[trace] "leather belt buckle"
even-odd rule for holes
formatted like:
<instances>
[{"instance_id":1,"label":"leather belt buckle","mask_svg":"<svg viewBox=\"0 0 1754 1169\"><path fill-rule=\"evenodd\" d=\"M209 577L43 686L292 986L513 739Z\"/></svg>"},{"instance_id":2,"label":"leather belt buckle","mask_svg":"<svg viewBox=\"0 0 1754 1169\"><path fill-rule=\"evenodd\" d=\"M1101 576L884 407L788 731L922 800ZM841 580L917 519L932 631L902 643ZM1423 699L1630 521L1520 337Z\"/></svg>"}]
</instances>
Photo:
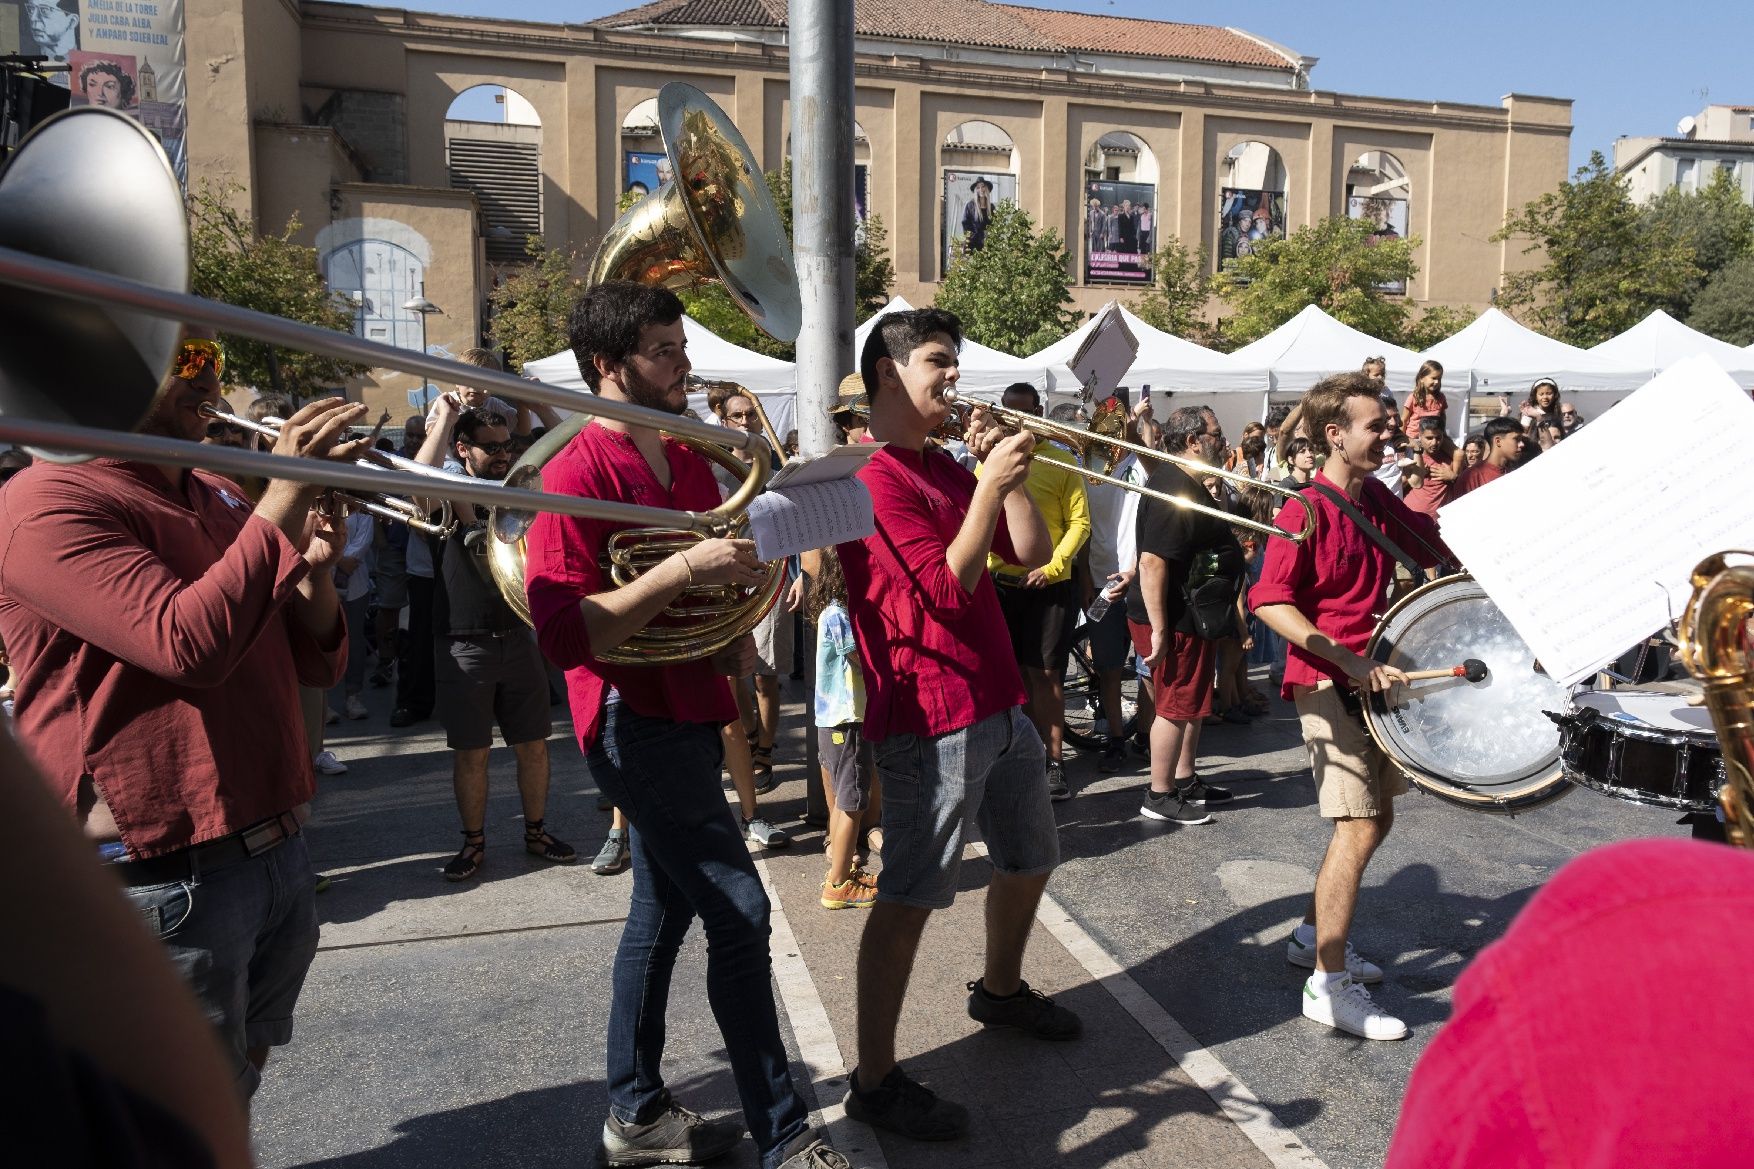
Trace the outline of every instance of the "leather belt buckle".
<instances>
[{"instance_id":1,"label":"leather belt buckle","mask_svg":"<svg viewBox=\"0 0 1754 1169\"><path fill-rule=\"evenodd\" d=\"M274 848L296 831L296 821L290 830L286 825L287 813L249 827L238 834L246 858L253 858Z\"/></svg>"}]
</instances>

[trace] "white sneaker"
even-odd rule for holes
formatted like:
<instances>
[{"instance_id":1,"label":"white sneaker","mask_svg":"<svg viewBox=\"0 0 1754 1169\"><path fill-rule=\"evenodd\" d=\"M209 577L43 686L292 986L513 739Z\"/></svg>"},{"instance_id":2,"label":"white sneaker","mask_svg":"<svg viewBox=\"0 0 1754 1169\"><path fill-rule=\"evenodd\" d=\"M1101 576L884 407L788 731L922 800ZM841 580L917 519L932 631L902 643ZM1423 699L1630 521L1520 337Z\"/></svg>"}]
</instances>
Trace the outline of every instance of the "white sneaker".
<instances>
[{"instance_id":1,"label":"white sneaker","mask_svg":"<svg viewBox=\"0 0 1754 1169\"><path fill-rule=\"evenodd\" d=\"M369 712L360 697L356 694L347 696L345 704L346 718L353 720L363 720L369 718Z\"/></svg>"},{"instance_id":2,"label":"white sneaker","mask_svg":"<svg viewBox=\"0 0 1754 1169\"><path fill-rule=\"evenodd\" d=\"M349 769L329 750L323 750L313 757L313 768L319 773L325 775L336 775L345 774Z\"/></svg>"},{"instance_id":3,"label":"white sneaker","mask_svg":"<svg viewBox=\"0 0 1754 1169\"><path fill-rule=\"evenodd\" d=\"M1375 984L1382 981L1383 973L1380 967L1359 955L1348 940L1345 952L1347 972L1355 982L1362 984ZM1295 929L1287 943L1286 957L1288 962L1295 966L1312 970L1316 968L1316 947L1312 944L1306 945L1301 942Z\"/></svg>"},{"instance_id":4,"label":"white sneaker","mask_svg":"<svg viewBox=\"0 0 1754 1169\"><path fill-rule=\"evenodd\" d=\"M1402 1021L1380 1011L1367 990L1349 977L1345 977L1325 995L1318 994L1313 987L1313 978L1304 985L1302 1010L1305 1017L1368 1040L1399 1040L1407 1037L1410 1031Z\"/></svg>"}]
</instances>

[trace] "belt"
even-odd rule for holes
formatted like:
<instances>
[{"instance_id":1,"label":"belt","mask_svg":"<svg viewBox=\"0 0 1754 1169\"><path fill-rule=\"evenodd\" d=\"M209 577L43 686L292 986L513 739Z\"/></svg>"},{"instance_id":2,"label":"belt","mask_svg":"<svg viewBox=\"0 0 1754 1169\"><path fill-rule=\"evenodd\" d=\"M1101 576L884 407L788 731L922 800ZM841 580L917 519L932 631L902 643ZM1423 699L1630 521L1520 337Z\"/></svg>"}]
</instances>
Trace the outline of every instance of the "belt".
<instances>
[{"instance_id":1,"label":"belt","mask_svg":"<svg viewBox=\"0 0 1754 1169\"><path fill-rule=\"evenodd\" d=\"M231 835L151 858L120 860L107 866L125 886L142 886L197 879L200 873L211 871L258 856L270 851L300 831L300 823L291 811L259 822Z\"/></svg>"}]
</instances>

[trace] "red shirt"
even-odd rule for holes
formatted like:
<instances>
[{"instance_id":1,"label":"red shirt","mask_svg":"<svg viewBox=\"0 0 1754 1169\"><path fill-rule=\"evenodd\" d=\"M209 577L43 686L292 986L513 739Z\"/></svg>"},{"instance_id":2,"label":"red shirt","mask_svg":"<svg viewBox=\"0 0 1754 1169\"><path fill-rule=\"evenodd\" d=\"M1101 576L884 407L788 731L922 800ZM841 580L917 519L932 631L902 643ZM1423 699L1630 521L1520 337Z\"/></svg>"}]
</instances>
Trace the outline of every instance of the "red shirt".
<instances>
[{"instance_id":1,"label":"red shirt","mask_svg":"<svg viewBox=\"0 0 1754 1169\"><path fill-rule=\"evenodd\" d=\"M1424 515L1435 516L1437 511L1450 497L1452 486L1460 480L1441 481L1432 474L1433 469L1446 469L1452 464L1435 458L1427 451L1421 451L1420 458L1424 472L1419 486L1407 492L1403 500L1410 509Z\"/></svg>"},{"instance_id":2,"label":"red shirt","mask_svg":"<svg viewBox=\"0 0 1754 1169\"><path fill-rule=\"evenodd\" d=\"M1474 466L1466 469L1453 485L1449 497L1453 500L1506 474L1505 470L1483 460Z\"/></svg>"},{"instance_id":3,"label":"red shirt","mask_svg":"<svg viewBox=\"0 0 1754 1169\"><path fill-rule=\"evenodd\" d=\"M1299 545L1283 539L1268 539L1261 579L1250 589L1249 604L1254 609L1276 604L1293 604L1323 633L1352 651L1362 653L1384 609L1386 596L1394 577L1395 563L1332 501L1311 487L1304 489L1301 500L1290 500L1274 520L1277 527L1295 532L1303 526L1306 505L1315 508L1317 523L1313 534ZM1425 543L1447 556L1434 520L1410 510L1390 489L1374 478L1366 475L1356 508L1391 540L1426 567L1439 559L1426 549ZM1352 684L1338 666L1291 644L1281 694L1289 700L1296 685L1310 686L1328 678L1349 688ZM1325 474L1318 471L1312 481L1339 490Z\"/></svg>"},{"instance_id":4,"label":"red shirt","mask_svg":"<svg viewBox=\"0 0 1754 1169\"><path fill-rule=\"evenodd\" d=\"M1754 1090L1754 1021L1745 1008L1749 973L1754 961L1754 855L1708 842L1650 839L1599 847L1568 863L1519 913L1502 939L1482 950L1456 983L1450 1020L1437 1032L1412 1073L1387 1161L1388 1169L1443 1169L1537 1166L1555 1169L1727 1169L1749 1163L1745 1102Z\"/></svg>"},{"instance_id":5,"label":"red shirt","mask_svg":"<svg viewBox=\"0 0 1754 1169\"><path fill-rule=\"evenodd\" d=\"M954 732L1024 701L1024 690L995 588L984 571L972 592L965 591L947 563L947 551L962 526L977 483L975 476L942 451L915 452L887 446L858 473L873 497L876 527L872 536L837 546L849 593L849 609L861 654L867 697L864 735L875 742L897 733L933 737ZM1002 514L991 546L1004 560L1017 561Z\"/></svg>"},{"instance_id":6,"label":"red shirt","mask_svg":"<svg viewBox=\"0 0 1754 1169\"><path fill-rule=\"evenodd\" d=\"M63 804L75 809L82 775L90 775L134 858L150 857L229 835L309 801L316 786L296 692L298 684L327 688L341 679L348 647L338 607L333 639L320 643L285 607L309 569L302 555L275 525L253 516L240 488L218 475L191 471L178 491L154 467L101 458L78 465L37 464L22 471L0 491L0 633L18 675L16 715L19 734Z\"/></svg>"},{"instance_id":7,"label":"red shirt","mask_svg":"<svg viewBox=\"0 0 1754 1169\"><path fill-rule=\"evenodd\" d=\"M600 736L604 699L611 685L637 714L683 722L726 723L738 716L729 686L706 659L666 666L627 666L600 662L592 654L580 600L615 588L600 562L610 537L630 525L541 513L526 539L526 589L542 653L566 672L571 711L581 749L589 751ZM554 493L699 512L718 507L721 494L708 462L678 441L663 440L672 485L665 489L628 435L591 422L543 468L543 489Z\"/></svg>"}]
</instances>

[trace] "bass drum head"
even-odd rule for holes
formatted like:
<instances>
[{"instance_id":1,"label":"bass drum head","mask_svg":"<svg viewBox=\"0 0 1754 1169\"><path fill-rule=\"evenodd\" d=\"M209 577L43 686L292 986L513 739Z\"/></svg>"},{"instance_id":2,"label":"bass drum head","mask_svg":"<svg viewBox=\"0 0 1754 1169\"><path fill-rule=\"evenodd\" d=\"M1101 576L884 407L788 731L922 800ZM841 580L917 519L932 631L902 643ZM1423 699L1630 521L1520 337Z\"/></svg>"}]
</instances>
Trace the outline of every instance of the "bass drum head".
<instances>
[{"instance_id":1,"label":"bass drum head","mask_svg":"<svg viewBox=\"0 0 1754 1169\"><path fill-rule=\"evenodd\" d=\"M1560 731L1544 711L1562 714L1569 708L1567 691L1535 668L1532 651L1472 577L1454 576L1424 585L1395 604L1376 628L1364 655L1406 671L1452 667L1472 658L1485 662L1489 674L1481 683L1445 678L1398 686L1387 694L1371 694L1365 706L1366 723L1374 739L1418 787L1453 803L1479 810L1515 813L1555 798L1570 789L1560 762Z\"/></svg>"}]
</instances>

